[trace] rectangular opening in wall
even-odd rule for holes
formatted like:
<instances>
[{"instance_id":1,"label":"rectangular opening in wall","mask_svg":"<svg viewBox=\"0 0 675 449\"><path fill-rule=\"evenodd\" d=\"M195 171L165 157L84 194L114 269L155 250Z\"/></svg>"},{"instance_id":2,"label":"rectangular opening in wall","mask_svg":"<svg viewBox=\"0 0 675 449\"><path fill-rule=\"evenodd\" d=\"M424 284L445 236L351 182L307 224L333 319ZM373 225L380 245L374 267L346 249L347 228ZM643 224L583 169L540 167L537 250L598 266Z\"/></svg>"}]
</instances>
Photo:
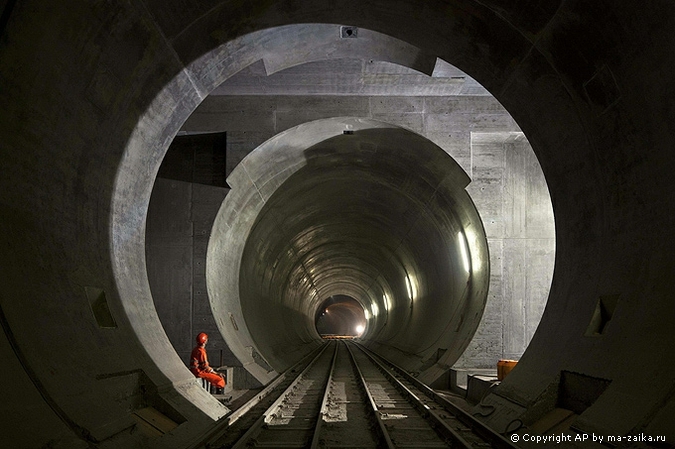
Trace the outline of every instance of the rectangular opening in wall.
<instances>
[{"instance_id":1,"label":"rectangular opening in wall","mask_svg":"<svg viewBox=\"0 0 675 449\"><path fill-rule=\"evenodd\" d=\"M557 407L572 411L579 416L582 413L596 401L604 392L610 384L610 380L593 377L578 373L566 371L562 371L561 376L558 393Z\"/></svg>"},{"instance_id":2,"label":"rectangular opening in wall","mask_svg":"<svg viewBox=\"0 0 675 449\"><path fill-rule=\"evenodd\" d=\"M547 435L565 432L574 425L578 417L597 401L611 383L610 380L594 377L583 374L567 371L561 371L554 382L550 384L533 405L529 407L527 413L521 418L531 431Z\"/></svg>"},{"instance_id":3,"label":"rectangular opening in wall","mask_svg":"<svg viewBox=\"0 0 675 449\"><path fill-rule=\"evenodd\" d=\"M595 308L588 327L584 336L598 336L603 334L612 318L618 301L619 295L608 295L604 296L601 296L598 301Z\"/></svg>"},{"instance_id":4,"label":"rectangular opening in wall","mask_svg":"<svg viewBox=\"0 0 675 449\"><path fill-rule=\"evenodd\" d=\"M97 323L100 328L117 328L117 325L109 309L104 290L99 288L86 286L84 289L94 317Z\"/></svg>"},{"instance_id":5,"label":"rectangular opening in wall","mask_svg":"<svg viewBox=\"0 0 675 449\"><path fill-rule=\"evenodd\" d=\"M165 155L157 175L160 178L220 187L230 188L226 182L227 174L227 132L222 132L213 133L184 135L179 135L172 142Z\"/></svg>"}]
</instances>

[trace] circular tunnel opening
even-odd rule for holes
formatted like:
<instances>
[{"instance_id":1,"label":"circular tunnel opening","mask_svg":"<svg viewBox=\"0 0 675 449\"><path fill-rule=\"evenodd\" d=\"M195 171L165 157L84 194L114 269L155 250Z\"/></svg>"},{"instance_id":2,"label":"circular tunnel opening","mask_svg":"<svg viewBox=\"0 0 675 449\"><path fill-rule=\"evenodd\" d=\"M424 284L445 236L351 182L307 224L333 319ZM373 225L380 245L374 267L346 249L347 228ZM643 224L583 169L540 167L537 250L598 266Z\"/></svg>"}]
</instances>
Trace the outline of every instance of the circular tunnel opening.
<instances>
[{"instance_id":1,"label":"circular tunnel opening","mask_svg":"<svg viewBox=\"0 0 675 449\"><path fill-rule=\"evenodd\" d=\"M419 367L442 346L448 358L457 359L471 339L479 323L486 300L490 272L486 237L479 214L465 189L470 180L463 169L441 148L417 133L377 120L343 117L305 123L271 138L243 160L228 179L233 188L223 203L212 232L207 263L207 280L215 317L230 314L233 318L221 328L228 342L240 338L244 323L260 369L283 370L322 341L316 318L327 298L339 295L349 296L363 307L363 341L399 362L412 361ZM240 330L232 330L233 319Z\"/></svg>"},{"instance_id":2,"label":"circular tunnel opening","mask_svg":"<svg viewBox=\"0 0 675 449\"><path fill-rule=\"evenodd\" d=\"M342 295L334 295L323 301L318 307L315 320L316 329L319 335L323 338L340 338L344 337L348 338L361 336L365 330L366 321L363 308L360 303L350 296Z\"/></svg>"},{"instance_id":3,"label":"circular tunnel opening","mask_svg":"<svg viewBox=\"0 0 675 449\"><path fill-rule=\"evenodd\" d=\"M509 235L498 209L521 212L534 203L526 219L540 228L538 218L551 216L538 205L551 208L545 181L539 173L518 173L517 183L498 174L522 165L540 168L520 129L507 114L487 126L464 121L476 113L441 103L454 99L423 98L431 112L412 111L437 128L421 127L418 141L410 142L408 133L393 125L374 125L371 119L332 119L320 125L310 121L272 137L242 158L226 180L233 189L227 194L211 231L204 278L194 281L192 310L212 312L195 324L220 330L213 335L223 364L243 364L263 383L321 341L315 318L323 298L345 293L361 304L366 324L362 337L377 350L413 370L424 371L436 364L444 367L456 362L475 334L484 339L473 345L479 349L488 345L495 351L475 351L461 363L480 368L492 366L497 357L519 358L538 323L547 296L554 251L552 233ZM526 305L509 304L527 315L510 320L518 325L504 333L525 344L509 345L494 333L476 332L490 288L493 308L507 292L494 292L513 272L506 266L508 258L516 259L528 251L539 257L526 268L545 272L538 290L527 284L525 293L513 289L514 295L524 293ZM443 80L457 78L457 69L429 54L411 64L405 49L397 62L373 70L400 72L405 66ZM249 131L231 131L226 120L213 128L214 119L202 120L199 108L183 127L182 133L194 136L221 132L229 153ZM159 306L160 317L169 333L179 354L189 352L184 330L171 323L180 321L176 307ZM287 77L304 64L314 73L322 73L321 62L282 61L267 55L264 78L274 79L274 70ZM476 82L462 75L467 88L481 96L459 102L502 113L501 106ZM222 84L215 95L203 101L210 117L215 117L224 97L229 104L224 115L237 105L237 93ZM232 78L234 85L247 86L263 64L261 59ZM529 198L500 198L497 185L526 190ZM493 165L504 154L518 155L512 167ZM318 261L338 247L334 266ZM150 275L154 293L161 289L160 275ZM377 97L370 104L392 107L387 97ZM490 278L491 255L497 263L494 286ZM341 66L358 67L348 56L342 53ZM248 97L242 111L255 111L255 102ZM406 97L420 94L417 86L398 94ZM285 126L289 105L284 105L279 126ZM305 244L320 240L329 236L319 249ZM548 243L535 248L529 243L535 238ZM521 185L537 177L536 189ZM164 233L165 222L160 223L157 234ZM439 156L428 157L426 146ZM447 107L460 114L447 115ZM517 248L510 242L527 242ZM491 241L488 256L486 233ZM290 244L279 248L285 238ZM430 190L418 189L426 183Z\"/></svg>"}]
</instances>

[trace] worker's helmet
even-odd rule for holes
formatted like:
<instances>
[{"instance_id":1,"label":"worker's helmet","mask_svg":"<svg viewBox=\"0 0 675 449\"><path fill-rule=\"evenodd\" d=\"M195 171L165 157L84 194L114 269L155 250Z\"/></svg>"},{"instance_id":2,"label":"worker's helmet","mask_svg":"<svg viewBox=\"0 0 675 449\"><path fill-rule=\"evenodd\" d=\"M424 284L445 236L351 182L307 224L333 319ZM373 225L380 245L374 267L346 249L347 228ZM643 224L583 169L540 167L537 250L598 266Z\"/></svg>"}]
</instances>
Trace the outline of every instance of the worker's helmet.
<instances>
[{"instance_id":1,"label":"worker's helmet","mask_svg":"<svg viewBox=\"0 0 675 449\"><path fill-rule=\"evenodd\" d=\"M207 334L202 332L203 333L199 333L196 338L197 343L201 345L202 344L206 343L207 339L208 341L208 336Z\"/></svg>"}]
</instances>

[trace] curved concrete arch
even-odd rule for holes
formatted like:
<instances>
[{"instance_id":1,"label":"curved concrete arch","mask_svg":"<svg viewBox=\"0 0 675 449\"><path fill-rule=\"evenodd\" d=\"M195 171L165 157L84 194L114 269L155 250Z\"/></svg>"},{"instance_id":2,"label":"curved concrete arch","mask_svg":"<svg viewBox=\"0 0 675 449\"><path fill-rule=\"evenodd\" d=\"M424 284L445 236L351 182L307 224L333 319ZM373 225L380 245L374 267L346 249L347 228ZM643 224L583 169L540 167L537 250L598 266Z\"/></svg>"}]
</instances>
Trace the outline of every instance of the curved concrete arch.
<instances>
[{"instance_id":1,"label":"curved concrete arch","mask_svg":"<svg viewBox=\"0 0 675 449\"><path fill-rule=\"evenodd\" d=\"M358 30L358 38L351 38L336 39L340 35L342 26L326 24L304 24L302 32L298 32L298 25L291 25L279 27L274 31L278 39L284 43L285 51L266 51L263 60L267 75L295 66L310 62L331 59L343 59L350 58L390 62L419 71L430 76L433 72L436 62L436 56L396 38L364 28ZM306 39L309 33L312 39Z\"/></svg>"},{"instance_id":2,"label":"curved concrete arch","mask_svg":"<svg viewBox=\"0 0 675 449\"><path fill-rule=\"evenodd\" d=\"M288 367L320 342L313 320L322 298L340 294L353 296L366 311L367 326L363 338L379 335L381 350L411 370L420 368L413 360L425 360L438 339L454 346L441 361L451 364L460 356L478 326L486 298L489 275L487 244L479 215L464 188L470 182L467 174L442 149L415 133L382 122L355 118L335 118L306 123L279 134L254 150L238 165L227 180L233 188L224 201L214 223L207 255L207 286L216 322L233 352L262 384ZM381 294L370 293L377 278L384 278L391 287L389 320L376 319L380 308L385 309ZM477 236L476 243L468 246L463 236L468 233ZM318 250L322 258L305 257ZM441 317L449 324L439 326L436 318ZM406 334L397 333L401 328L410 328ZM460 261L461 245L466 260ZM474 259L476 267L467 266Z\"/></svg>"},{"instance_id":3,"label":"curved concrete arch","mask_svg":"<svg viewBox=\"0 0 675 449\"><path fill-rule=\"evenodd\" d=\"M403 42L380 33L364 30L360 34L367 40L335 40L340 30L338 25L307 24L300 27L281 26L248 34L213 49L193 62L165 86L142 117L130 138L116 177L112 203L112 258L122 305L133 329L151 358L160 367L160 372L174 383L189 385L194 383L180 360L172 354L167 357L171 347L165 335L155 311L146 278L129 275L131 266L138 273L146 273L143 251L145 214L153 181L169 142L189 115L207 94L230 76L255 61L263 60L271 72L300 63L351 54L367 54L372 58L396 63L429 73L433 70L435 58ZM233 351L240 361L252 371L258 380L266 382L273 378L277 372L256 363L258 353L242 331L227 342L236 349L242 338L246 349ZM199 407L215 417L222 415L221 407L201 394L202 400L198 400ZM215 307L216 322L221 330L225 327L224 316ZM168 104L176 104L172 114L164 114ZM239 315L234 308L232 319L239 323ZM281 182L284 178L277 176L270 185ZM268 165L260 164L261 170L269 170ZM158 132L165 136L154 140ZM278 161L271 158L268 164Z\"/></svg>"},{"instance_id":4,"label":"curved concrete arch","mask_svg":"<svg viewBox=\"0 0 675 449\"><path fill-rule=\"evenodd\" d=\"M345 1L338 9L332 1L311 0L264 2L188 2L80 3L57 9L46 2L19 0L4 25L0 46L3 153L0 293L6 375L11 379L2 391L14 408L6 414L10 436L29 438L37 447L56 441L75 448L100 443L112 447L148 446L143 437L129 431L139 385L152 387L158 402L169 403L186 421L154 444L182 448L223 411L186 385L190 377L173 354L154 315L143 270L142 229L152 177L167 146L191 111L222 79L261 58L248 46L275 46L253 32L296 23L346 23L394 36L458 66L489 89L517 120L536 152L547 179L556 216L557 247L554 280L545 314L533 341L518 366L490 399L503 411L489 418L496 429L531 410L564 372L612 381L601 397L581 413L580 424L612 435L643 431L673 437L672 324L673 218L672 174L675 164L672 148L673 97L664 76L675 63L672 4L649 8L622 2L540 2L532 5L469 1ZM611 318L595 336L589 326L594 310L612 304ZM90 308L105 299L117 327L105 327L110 318ZM117 297L139 297L137 307Z\"/></svg>"}]
</instances>

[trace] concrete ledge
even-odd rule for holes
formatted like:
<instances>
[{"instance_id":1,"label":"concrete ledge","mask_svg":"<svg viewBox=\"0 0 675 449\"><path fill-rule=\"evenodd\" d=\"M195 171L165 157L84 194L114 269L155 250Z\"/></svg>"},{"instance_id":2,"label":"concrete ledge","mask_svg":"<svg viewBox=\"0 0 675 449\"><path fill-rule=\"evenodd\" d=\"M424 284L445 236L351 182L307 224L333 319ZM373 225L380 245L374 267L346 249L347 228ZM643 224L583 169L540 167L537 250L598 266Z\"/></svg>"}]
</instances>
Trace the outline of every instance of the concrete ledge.
<instances>
[{"instance_id":1,"label":"concrete ledge","mask_svg":"<svg viewBox=\"0 0 675 449\"><path fill-rule=\"evenodd\" d=\"M467 381L467 389L466 400L472 403L478 403L485 397L492 386L500 383L495 376L489 376L476 374L474 375L469 375Z\"/></svg>"}]
</instances>

